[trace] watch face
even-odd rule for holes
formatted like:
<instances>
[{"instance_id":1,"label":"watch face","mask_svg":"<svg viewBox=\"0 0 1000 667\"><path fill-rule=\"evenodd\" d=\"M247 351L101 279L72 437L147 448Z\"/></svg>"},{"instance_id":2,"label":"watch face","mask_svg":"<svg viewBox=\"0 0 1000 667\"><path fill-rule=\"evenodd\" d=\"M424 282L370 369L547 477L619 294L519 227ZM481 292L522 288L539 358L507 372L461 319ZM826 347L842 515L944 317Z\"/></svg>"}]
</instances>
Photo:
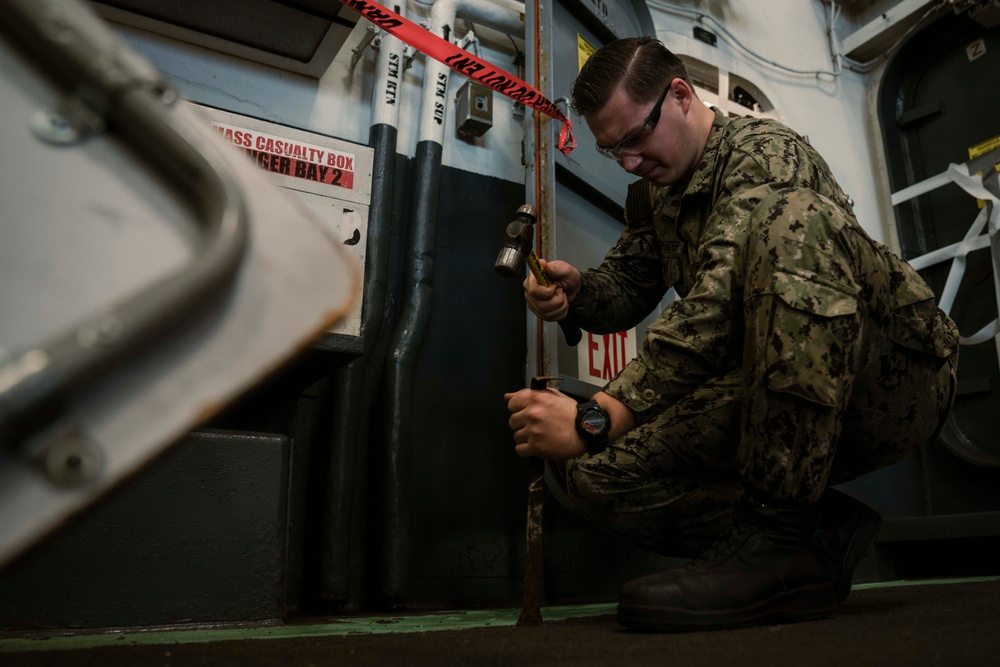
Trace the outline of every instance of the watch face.
<instances>
[{"instance_id":1,"label":"watch face","mask_svg":"<svg viewBox=\"0 0 1000 667\"><path fill-rule=\"evenodd\" d=\"M590 434L595 436L603 433L607 427L607 419L603 412L599 410L591 408L584 412L580 423L582 428Z\"/></svg>"}]
</instances>

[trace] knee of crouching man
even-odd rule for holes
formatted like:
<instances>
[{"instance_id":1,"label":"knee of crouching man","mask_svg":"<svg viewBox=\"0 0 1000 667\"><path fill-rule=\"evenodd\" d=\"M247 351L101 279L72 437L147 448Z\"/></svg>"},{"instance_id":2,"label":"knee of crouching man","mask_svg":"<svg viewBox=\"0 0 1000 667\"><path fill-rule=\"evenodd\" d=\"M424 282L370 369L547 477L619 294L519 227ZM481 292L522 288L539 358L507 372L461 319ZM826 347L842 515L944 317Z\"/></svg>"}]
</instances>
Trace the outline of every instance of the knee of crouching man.
<instances>
[{"instance_id":1,"label":"knee of crouching man","mask_svg":"<svg viewBox=\"0 0 1000 667\"><path fill-rule=\"evenodd\" d=\"M590 458L585 456L566 462L563 480L565 493L572 508L583 514L589 516L596 512L600 513L602 505L602 492L601 475L595 471L593 465L588 465Z\"/></svg>"}]
</instances>

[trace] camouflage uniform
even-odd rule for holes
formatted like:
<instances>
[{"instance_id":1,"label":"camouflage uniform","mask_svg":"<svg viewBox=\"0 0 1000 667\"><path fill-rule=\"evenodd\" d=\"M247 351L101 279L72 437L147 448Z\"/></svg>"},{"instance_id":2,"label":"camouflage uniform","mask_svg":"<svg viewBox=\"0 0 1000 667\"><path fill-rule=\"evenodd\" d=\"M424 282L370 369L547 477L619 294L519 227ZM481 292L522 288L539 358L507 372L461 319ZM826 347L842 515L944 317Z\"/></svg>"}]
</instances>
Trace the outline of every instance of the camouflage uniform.
<instances>
[{"instance_id":1,"label":"camouflage uniform","mask_svg":"<svg viewBox=\"0 0 1000 667\"><path fill-rule=\"evenodd\" d=\"M573 312L586 329L603 334L636 326L672 285L680 297L650 327L639 353L605 389L636 412L641 425L598 454L568 462L566 483L570 498L585 516L658 552L674 555L696 555L718 537L744 487L781 500L817 501L826 487L897 461L937 433L952 404L959 334L953 322L935 306L934 295L915 271L864 232L824 160L798 135L776 122L752 118L726 119L718 110L702 160L689 183L659 189L641 181L630 186L623 235L598 268L585 272Z\"/></svg>"}]
</instances>

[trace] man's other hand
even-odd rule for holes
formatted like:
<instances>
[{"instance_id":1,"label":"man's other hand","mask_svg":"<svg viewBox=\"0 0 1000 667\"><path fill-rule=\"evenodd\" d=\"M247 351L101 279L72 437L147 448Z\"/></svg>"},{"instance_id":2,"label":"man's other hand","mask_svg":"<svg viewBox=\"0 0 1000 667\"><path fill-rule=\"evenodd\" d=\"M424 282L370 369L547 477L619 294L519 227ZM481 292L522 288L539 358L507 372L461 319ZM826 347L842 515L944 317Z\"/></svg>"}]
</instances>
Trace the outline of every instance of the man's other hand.
<instances>
[{"instance_id":1,"label":"man's other hand","mask_svg":"<svg viewBox=\"0 0 1000 667\"><path fill-rule=\"evenodd\" d=\"M578 457L588 451L575 427L577 403L574 399L552 388L542 390L523 389L517 392L504 394L511 415L509 422L516 443L515 452L522 457L534 456L555 461L563 461Z\"/></svg>"}]
</instances>

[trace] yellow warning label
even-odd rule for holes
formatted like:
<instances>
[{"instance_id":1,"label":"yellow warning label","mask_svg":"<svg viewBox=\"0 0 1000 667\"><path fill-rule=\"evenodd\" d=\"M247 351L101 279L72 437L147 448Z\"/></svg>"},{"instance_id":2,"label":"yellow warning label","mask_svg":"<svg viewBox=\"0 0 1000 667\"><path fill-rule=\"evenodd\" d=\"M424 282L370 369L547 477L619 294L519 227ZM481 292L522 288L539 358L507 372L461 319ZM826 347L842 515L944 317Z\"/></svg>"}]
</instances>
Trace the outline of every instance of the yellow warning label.
<instances>
[{"instance_id":1,"label":"yellow warning label","mask_svg":"<svg viewBox=\"0 0 1000 667\"><path fill-rule=\"evenodd\" d=\"M1000 147L1000 134L998 136L980 143L968 149L970 159L973 159L982 155L996 148Z\"/></svg>"},{"instance_id":2,"label":"yellow warning label","mask_svg":"<svg viewBox=\"0 0 1000 667\"><path fill-rule=\"evenodd\" d=\"M997 136L968 148L969 159L973 159L983 155L997 148L1000 148L1000 135ZM982 200L977 200L979 208L982 208L985 202ZM997 171L1000 171L1000 161L996 165ZM983 172L977 172L979 175Z\"/></svg>"},{"instance_id":3,"label":"yellow warning label","mask_svg":"<svg viewBox=\"0 0 1000 667\"><path fill-rule=\"evenodd\" d=\"M578 55L578 71L582 69L589 57L595 53L597 49L590 44L578 33L577 37Z\"/></svg>"}]
</instances>

